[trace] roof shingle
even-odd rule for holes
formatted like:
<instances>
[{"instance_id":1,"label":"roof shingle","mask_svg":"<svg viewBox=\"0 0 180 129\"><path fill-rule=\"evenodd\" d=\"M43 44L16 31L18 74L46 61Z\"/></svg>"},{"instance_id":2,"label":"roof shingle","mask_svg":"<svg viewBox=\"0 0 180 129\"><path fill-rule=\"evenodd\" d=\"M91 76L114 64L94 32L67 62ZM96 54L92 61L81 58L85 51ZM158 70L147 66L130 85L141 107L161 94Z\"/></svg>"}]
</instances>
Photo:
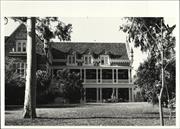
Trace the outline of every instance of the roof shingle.
<instances>
[{"instance_id":1,"label":"roof shingle","mask_svg":"<svg viewBox=\"0 0 180 129\"><path fill-rule=\"evenodd\" d=\"M125 43L106 43L102 42L98 43L76 42L61 42L57 43L52 43L52 51L53 57L58 58L58 56L56 55L63 54L68 54L70 50L71 51L76 51L77 53L82 55L88 51L90 51L90 53L96 55L107 54L111 56L113 58L118 58L128 60L127 50L126 47Z\"/></svg>"}]
</instances>

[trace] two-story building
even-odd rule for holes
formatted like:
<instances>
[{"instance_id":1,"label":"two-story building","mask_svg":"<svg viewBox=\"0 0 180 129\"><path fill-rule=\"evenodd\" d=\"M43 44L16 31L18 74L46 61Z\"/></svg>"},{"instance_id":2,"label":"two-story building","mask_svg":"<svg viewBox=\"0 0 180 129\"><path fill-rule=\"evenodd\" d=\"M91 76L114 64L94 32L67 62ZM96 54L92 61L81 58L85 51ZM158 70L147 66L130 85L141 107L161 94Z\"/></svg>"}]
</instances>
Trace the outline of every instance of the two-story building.
<instances>
[{"instance_id":1,"label":"two-story building","mask_svg":"<svg viewBox=\"0 0 180 129\"><path fill-rule=\"evenodd\" d=\"M122 101L133 101L133 83L132 76L131 71L132 73L133 52L131 52L127 43L93 42L51 42L51 59L52 64L50 68L52 72L52 75L56 75L57 71L58 70L66 68L74 72L79 72L80 76L83 81L83 86L85 90L85 95L84 100L87 102L103 102L113 97L117 102L117 100ZM21 77L25 77L26 61L26 28L22 23L6 40L5 46L6 52L6 56L14 57L21 59L17 64L17 72L23 76ZM37 36L36 42L37 40L37 56L38 66L40 67L44 66L45 62L44 57L43 44ZM56 81L51 84L56 85ZM54 81L53 77L51 81Z\"/></svg>"}]
</instances>

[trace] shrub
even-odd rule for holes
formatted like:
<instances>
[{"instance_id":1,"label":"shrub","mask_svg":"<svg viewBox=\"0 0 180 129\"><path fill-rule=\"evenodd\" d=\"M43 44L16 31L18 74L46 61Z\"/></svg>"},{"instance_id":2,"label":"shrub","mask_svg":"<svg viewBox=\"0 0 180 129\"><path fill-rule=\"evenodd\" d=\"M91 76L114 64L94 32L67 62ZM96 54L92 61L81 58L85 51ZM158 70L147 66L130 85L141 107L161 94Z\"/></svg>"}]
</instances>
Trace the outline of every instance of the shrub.
<instances>
[{"instance_id":1,"label":"shrub","mask_svg":"<svg viewBox=\"0 0 180 129\"><path fill-rule=\"evenodd\" d=\"M54 96L51 92L50 89L49 85L50 86L51 79L47 72L42 70L38 70L36 73L37 81L37 85L36 98L37 104L42 104L51 102L54 98Z\"/></svg>"},{"instance_id":2,"label":"shrub","mask_svg":"<svg viewBox=\"0 0 180 129\"><path fill-rule=\"evenodd\" d=\"M20 76L16 73L16 69L14 68L14 64L16 60L13 58L5 58L5 105L20 105L20 104L22 105L24 101L25 82L25 79L24 78L20 78Z\"/></svg>"},{"instance_id":3,"label":"shrub","mask_svg":"<svg viewBox=\"0 0 180 129\"><path fill-rule=\"evenodd\" d=\"M57 71L57 80L59 81L60 85L63 90L63 94L64 98L69 100L70 103L75 103L80 102L80 100L82 96L83 87L82 82L80 79L80 75L78 73L72 72L72 73L68 70L66 69L61 70Z\"/></svg>"}]
</instances>

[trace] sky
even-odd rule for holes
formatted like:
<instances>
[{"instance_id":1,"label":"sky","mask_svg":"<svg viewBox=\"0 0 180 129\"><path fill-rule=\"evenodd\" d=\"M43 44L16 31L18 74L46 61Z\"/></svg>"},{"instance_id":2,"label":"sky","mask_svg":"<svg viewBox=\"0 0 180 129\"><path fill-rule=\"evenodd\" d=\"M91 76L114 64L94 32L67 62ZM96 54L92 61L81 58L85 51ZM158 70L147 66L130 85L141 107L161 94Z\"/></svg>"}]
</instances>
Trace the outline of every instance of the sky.
<instances>
[{"instance_id":1,"label":"sky","mask_svg":"<svg viewBox=\"0 0 180 129\"><path fill-rule=\"evenodd\" d=\"M71 23L73 28L72 27L71 41L86 42L126 42L126 37L127 35L121 31L119 31L119 26L122 22L122 17L60 17L61 21L62 21L67 24L70 23ZM133 76L135 74L137 69L141 62L142 62L147 58L147 54L146 53L142 53L139 48L134 48L132 44L130 42L130 47L133 48L134 52L133 72ZM8 21L8 25L7 23L4 28L5 32L5 35L9 35L17 28L19 24L18 22L14 22L13 20L9 19ZM165 22L169 24L171 27L174 23L174 20L171 18L165 18Z\"/></svg>"}]
</instances>

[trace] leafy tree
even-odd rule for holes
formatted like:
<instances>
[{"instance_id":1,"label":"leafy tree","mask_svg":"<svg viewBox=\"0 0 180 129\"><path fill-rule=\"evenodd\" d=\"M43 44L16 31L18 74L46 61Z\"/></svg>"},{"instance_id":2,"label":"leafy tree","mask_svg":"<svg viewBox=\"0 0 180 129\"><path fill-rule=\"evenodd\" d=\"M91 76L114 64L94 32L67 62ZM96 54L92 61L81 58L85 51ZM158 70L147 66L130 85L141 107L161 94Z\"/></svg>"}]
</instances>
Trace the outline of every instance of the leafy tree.
<instances>
[{"instance_id":1,"label":"leafy tree","mask_svg":"<svg viewBox=\"0 0 180 129\"><path fill-rule=\"evenodd\" d=\"M49 44L50 39L51 39L57 36L60 40L70 40L70 36L72 25L70 24L66 26L65 24L61 24L63 23L55 17L36 18L34 17L29 18L25 17L10 17L16 21L20 21L22 23L26 24L27 30L27 69L25 94L24 105L24 110L23 117L26 118L35 118L36 116L36 109L35 111L36 105L36 44L35 40L36 34L36 31L40 33L37 33L44 41L44 49L46 54L47 64L47 70L50 76L51 70L50 72L49 67L51 64L49 58L51 58L50 47L50 42ZM54 28L52 28L50 27L54 21L56 21L58 22Z\"/></svg>"},{"instance_id":2,"label":"leafy tree","mask_svg":"<svg viewBox=\"0 0 180 129\"><path fill-rule=\"evenodd\" d=\"M148 101L153 103L154 105L157 101L157 92L158 92L156 87L155 86L155 82L158 81L159 81L160 77L159 78L160 70L156 65L155 63L156 63L154 59L150 58L148 59L143 63L141 63L137 71L137 78L135 82L139 87L143 89L144 93L144 99Z\"/></svg>"},{"instance_id":3,"label":"leafy tree","mask_svg":"<svg viewBox=\"0 0 180 129\"><path fill-rule=\"evenodd\" d=\"M80 75L78 73L72 72L72 73L68 70L66 69L61 70L57 71L57 79L59 82L61 87L62 87L64 96L67 100L68 98L70 103L71 101L72 103L77 102L82 98L83 90L82 80L80 80Z\"/></svg>"},{"instance_id":4,"label":"leafy tree","mask_svg":"<svg viewBox=\"0 0 180 129\"><path fill-rule=\"evenodd\" d=\"M163 93L164 87L164 73L165 67L171 60L175 54L175 49L174 51L175 43L175 38L172 34L173 30L174 30L175 26L169 27L169 25L166 25L163 18L161 17L155 17L151 18L145 17L140 17L134 18L136 17L131 17L129 18L125 18L126 22L126 23L120 26L120 29L128 34L128 38L127 38L129 42L134 42L134 46L136 47L140 47L142 52L148 52L149 58L151 58L156 59L156 63L161 66L161 80L158 81L154 80L154 81L158 82L153 84L158 85L159 85L160 89L159 93L156 95L158 95L159 105L160 121L161 125L164 125L163 118L162 106L161 104Z\"/></svg>"}]
</instances>

